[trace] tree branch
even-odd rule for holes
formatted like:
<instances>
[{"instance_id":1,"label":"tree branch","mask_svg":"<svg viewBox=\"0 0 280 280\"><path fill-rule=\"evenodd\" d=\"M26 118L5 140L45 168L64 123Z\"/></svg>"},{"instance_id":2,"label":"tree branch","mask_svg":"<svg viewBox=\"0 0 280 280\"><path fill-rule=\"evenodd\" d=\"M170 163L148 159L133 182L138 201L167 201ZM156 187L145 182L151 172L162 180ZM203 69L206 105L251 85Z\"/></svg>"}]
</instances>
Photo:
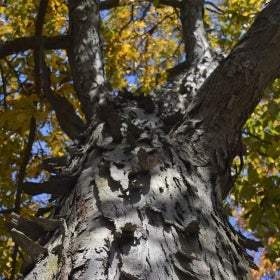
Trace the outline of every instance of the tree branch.
<instances>
[{"instance_id":1,"label":"tree branch","mask_svg":"<svg viewBox=\"0 0 280 280\"><path fill-rule=\"evenodd\" d=\"M41 0L39 5L37 17L35 25L35 36L39 38L40 40L39 45L35 48L34 49L34 72L35 88L36 92L40 97L41 95L42 83L41 84L42 78L42 70L44 57L43 56L43 42L42 38L43 26L48 4L48 0Z\"/></svg>"},{"instance_id":2,"label":"tree branch","mask_svg":"<svg viewBox=\"0 0 280 280\"><path fill-rule=\"evenodd\" d=\"M42 86L47 99L51 104L53 109L55 110L58 121L61 127L64 131L70 138L75 139L80 135L85 128L85 125L75 112L73 105L64 97L57 95L51 88L51 82L49 70L46 65L44 56L43 51L43 39L42 35L44 20L47 9L48 4L48 0L42 0L39 7L38 11L37 20L35 26L35 34L37 39L38 37L41 41L39 45L35 47L34 52L34 76L36 92L39 96L42 96Z\"/></svg>"},{"instance_id":3,"label":"tree branch","mask_svg":"<svg viewBox=\"0 0 280 280\"><path fill-rule=\"evenodd\" d=\"M187 61L184 61L179 63L173 67L166 70L167 76L167 80L170 81L174 79L177 75L181 73L186 69L187 69L188 64Z\"/></svg>"},{"instance_id":4,"label":"tree branch","mask_svg":"<svg viewBox=\"0 0 280 280\"><path fill-rule=\"evenodd\" d=\"M213 7L215 10L209 9L211 11L215 13L217 13L222 15L226 12L224 11L218 7L218 6L213 3L209 1L205 1L204 3L205 5L209 5Z\"/></svg>"},{"instance_id":5,"label":"tree branch","mask_svg":"<svg viewBox=\"0 0 280 280\"><path fill-rule=\"evenodd\" d=\"M41 36L42 34L43 28L45 17L47 10L49 0L41 0L40 3L38 10L37 17L36 16L35 31L35 35L37 36Z\"/></svg>"},{"instance_id":6,"label":"tree branch","mask_svg":"<svg viewBox=\"0 0 280 280\"><path fill-rule=\"evenodd\" d=\"M109 91L108 83L105 76L104 69L103 55L101 49L101 42L99 34L99 17L98 0L88 1L83 0L78 2L74 0L70 0L68 4L69 11L70 33L71 42L68 55L73 77L75 89L78 97L81 103L82 110L85 115L88 122L90 122L93 116L97 112L97 108L106 104L109 97Z\"/></svg>"},{"instance_id":7,"label":"tree branch","mask_svg":"<svg viewBox=\"0 0 280 280\"><path fill-rule=\"evenodd\" d=\"M262 12L257 17L254 23L243 38L232 51L228 57L223 60L215 70L208 78L200 88L192 102L188 107L183 123L176 131L177 138L183 136L179 142L187 141L194 146L190 146L186 143L184 147L185 153L189 160L197 160L197 154L201 154L201 151L206 151L198 164L205 164L215 166L218 172L224 172L226 178L220 179L226 181L219 184L224 187L228 178L226 174L230 174L229 167L232 160L240 151L240 136L242 127L262 97L265 90L268 86L280 73L280 2L277 0L272 0Z\"/></svg>"},{"instance_id":8,"label":"tree branch","mask_svg":"<svg viewBox=\"0 0 280 280\"><path fill-rule=\"evenodd\" d=\"M40 37L34 36L30 36L28 37L23 37L2 43L0 43L0 58L3 58L7 56L12 54L26 51L30 49L34 49L39 47L41 42ZM64 49L68 49L70 44L70 40L69 36L65 35L60 35L51 37L42 36L43 49L47 50ZM110 0L106 1L99 2L99 10L104 10L114 8L120 6L119 0ZM169 0L161 0L160 3L162 4L171 6L178 9L181 5L181 1Z\"/></svg>"},{"instance_id":9,"label":"tree branch","mask_svg":"<svg viewBox=\"0 0 280 280\"><path fill-rule=\"evenodd\" d=\"M0 44L0 58L3 58L9 55L11 55L15 53L27 51L27 50L32 49L38 48L42 41L43 48L47 50L58 49L67 49L69 46L69 37L65 35L57 35L59 36L48 37L42 36L42 38L35 36L17 38L17 39Z\"/></svg>"},{"instance_id":10,"label":"tree branch","mask_svg":"<svg viewBox=\"0 0 280 280\"><path fill-rule=\"evenodd\" d=\"M26 182L23 183L21 189L26 193L32 195L36 195L44 193L56 195L64 195L68 193L73 187L76 181L77 177L78 176L67 176L69 177L56 178L56 177L47 181L42 183Z\"/></svg>"},{"instance_id":11,"label":"tree branch","mask_svg":"<svg viewBox=\"0 0 280 280\"><path fill-rule=\"evenodd\" d=\"M80 134L85 130L86 126L84 122L76 113L74 106L64 97L57 94L52 90L49 70L46 66L43 60L43 89L47 99L50 103L56 114L56 116L62 130L72 139L77 139Z\"/></svg>"},{"instance_id":12,"label":"tree branch","mask_svg":"<svg viewBox=\"0 0 280 280\"><path fill-rule=\"evenodd\" d=\"M109 0L105 1L101 1L99 4L99 8L100 12L102 10L106 10L114 8L120 6L120 0Z\"/></svg>"},{"instance_id":13,"label":"tree branch","mask_svg":"<svg viewBox=\"0 0 280 280\"><path fill-rule=\"evenodd\" d=\"M17 179L17 187L15 201L14 206L14 210L15 214L20 212L20 207L22 191L21 186L22 188L23 181L25 177L27 165L29 161L31 154L33 144L35 139L36 131L36 121L34 117L32 117L30 121L30 126L28 138L26 148L25 148L23 157ZM16 262L18 250L18 246L16 243L13 250L12 259L12 266L11 279L14 279L16 266Z\"/></svg>"},{"instance_id":14,"label":"tree branch","mask_svg":"<svg viewBox=\"0 0 280 280\"><path fill-rule=\"evenodd\" d=\"M13 227L14 228L19 231L23 233L33 240L34 241L38 240L45 232L48 232L53 231L59 227L61 223L61 221L53 219L48 219L41 217L37 217L35 216L30 219L32 220L23 217L15 213L11 213L11 222L7 224L11 231Z\"/></svg>"},{"instance_id":15,"label":"tree branch","mask_svg":"<svg viewBox=\"0 0 280 280\"><path fill-rule=\"evenodd\" d=\"M243 134L256 139L260 142L268 145L272 145L272 143L261 138L261 137L246 131L242 131L242 135Z\"/></svg>"},{"instance_id":16,"label":"tree branch","mask_svg":"<svg viewBox=\"0 0 280 280\"><path fill-rule=\"evenodd\" d=\"M160 4L171 6L174 8L180 8L182 6L182 2L181 1L173 0L160 0Z\"/></svg>"},{"instance_id":17,"label":"tree branch","mask_svg":"<svg viewBox=\"0 0 280 280\"><path fill-rule=\"evenodd\" d=\"M32 117L30 121L30 126L28 138L26 147L24 151L24 153L22 161L18 175L17 179L17 183L18 189L16 195L15 204L14 209L15 213L19 213L20 207L21 192L20 187L22 185L26 172L27 165L29 161L31 154L31 152L35 137L36 133L36 121L34 117Z\"/></svg>"},{"instance_id":18,"label":"tree branch","mask_svg":"<svg viewBox=\"0 0 280 280\"><path fill-rule=\"evenodd\" d=\"M183 38L185 46L185 50L187 58L188 65L195 65L204 58L206 54L210 55L209 50L209 45L207 40L205 31L204 26L203 16L204 12L204 0L195 0L197 1L189 0L185 0L182 4L180 10L180 15L182 26Z\"/></svg>"},{"instance_id":19,"label":"tree branch","mask_svg":"<svg viewBox=\"0 0 280 280\"><path fill-rule=\"evenodd\" d=\"M15 209L13 208L9 209L2 209L0 210L0 214L12 214L10 213L14 212Z\"/></svg>"},{"instance_id":20,"label":"tree branch","mask_svg":"<svg viewBox=\"0 0 280 280\"><path fill-rule=\"evenodd\" d=\"M274 0L258 15L254 23L243 38L232 51L228 57L223 60L217 68L206 81L199 92L191 107L189 116L199 119L203 119L207 118L212 124L219 122L226 126L232 130L238 128L239 131L262 97L264 91L273 80L280 75L280 58L279 54L280 46L280 1ZM199 107L207 108L207 110L195 110Z\"/></svg>"}]
</instances>

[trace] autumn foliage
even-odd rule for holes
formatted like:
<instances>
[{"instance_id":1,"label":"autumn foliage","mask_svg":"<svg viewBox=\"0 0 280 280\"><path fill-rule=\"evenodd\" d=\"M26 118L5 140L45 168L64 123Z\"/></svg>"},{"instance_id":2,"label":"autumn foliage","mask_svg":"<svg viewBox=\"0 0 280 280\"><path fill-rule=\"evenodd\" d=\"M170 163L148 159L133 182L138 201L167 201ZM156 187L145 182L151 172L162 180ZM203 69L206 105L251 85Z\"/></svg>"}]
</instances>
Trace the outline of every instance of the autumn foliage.
<instances>
[{"instance_id":1,"label":"autumn foliage","mask_svg":"<svg viewBox=\"0 0 280 280\"><path fill-rule=\"evenodd\" d=\"M56 156L63 156L72 143L71 135L67 135L58 123L52 101L56 97L63 97L74 109L76 114L84 121L74 89L65 48L51 48L41 50L43 57L38 54L36 48L28 48L20 39L33 37L44 39L50 37L64 38L68 31L67 7L62 1L56 0L45 1L47 5L44 21L40 28L40 0L1 0L0 12L0 130L0 253L0 278L4 277L8 279L16 274L25 256L13 242L9 232L10 212L15 212L30 216L36 214L37 210L52 203L46 195L32 197L21 192L21 185L26 180L40 182L50 177L51 173L43 170L42 163L49 155ZM118 7L110 8L106 6L107 1L100 1L101 33L106 71L111 86L116 94L125 89L138 94L158 94L160 87L172 80L171 71L166 71L185 60L179 16L177 9L157 1L120 0ZM238 176L235 189L225 203L226 209L239 209L241 226L263 242L265 250L259 259L260 271L254 273L256 280L265 275L275 277L280 263L280 115L280 81L278 78L270 87L243 129L243 151L235 161L231 171ZM226 55L245 32L265 3L258 0L224 0L222 1L205 1L205 21L210 43L222 53ZM42 80L41 63L49 70L52 99L48 95L46 87ZM8 42L14 42L10 46L10 53Z\"/></svg>"}]
</instances>

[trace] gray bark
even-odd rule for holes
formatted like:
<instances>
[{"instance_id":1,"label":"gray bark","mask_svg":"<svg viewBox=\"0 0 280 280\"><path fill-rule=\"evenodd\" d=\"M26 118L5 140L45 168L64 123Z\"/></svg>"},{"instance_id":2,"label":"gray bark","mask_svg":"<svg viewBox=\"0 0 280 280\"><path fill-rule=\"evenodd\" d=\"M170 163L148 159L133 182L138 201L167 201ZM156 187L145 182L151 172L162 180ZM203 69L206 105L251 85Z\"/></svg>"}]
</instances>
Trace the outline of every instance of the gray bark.
<instances>
[{"instance_id":1,"label":"gray bark","mask_svg":"<svg viewBox=\"0 0 280 280\"><path fill-rule=\"evenodd\" d=\"M71 41L69 49L69 59L72 70L75 90L81 103L82 110L89 124L96 111L96 107L99 105L104 105L108 94L107 83L104 71L104 65L101 47L101 43L99 33L99 15L98 0L90 1L72 1L70 0L68 4L69 12L70 30L70 34Z\"/></svg>"},{"instance_id":2,"label":"gray bark","mask_svg":"<svg viewBox=\"0 0 280 280\"><path fill-rule=\"evenodd\" d=\"M177 144L171 143L163 130L164 126L156 112L148 114L136 104L124 104L122 116L124 126L130 122L141 129L141 135L132 146L128 139L128 135L133 132L128 129L124 133L125 138L122 144L116 144L109 140L100 143L108 142L105 146L97 147L87 154L87 159L74 191L69 197L65 198L62 213L66 213L68 243L64 240L61 262L56 264L57 253L53 253L63 235L58 231L48 245L49 256L41 261L25 279L42 279L43 271L50 276L50 263L56 267L51 272L60 279L250 279L245 251L239 243L238 237L228 225L222 209L217 204L214 189L216 183L207 166L198 166L183 159L181 147ZM102 131L92 135L92 142L96 144L101 135L107 135L106 127L101 124ZM67 259L70 263L64 263Z\"/></svg>"},{"instance_id":3,"label":"gray bark","mask_svg":"<svg viewBox=\"0 0 280 280\"><path fill-rule=\"evenodd\" d=\"M166 104L166 92L175 94L179 83L180 88L177 93L186 94L188 80L186 75L179 78L173 89L164 89L152 106L150 99L142 98L134 100L119 96L102 105L108 107L115 118L99 118L87 133L87 139L77 155L73 157L67 171L75 170L79 166L80 173L74 189L57 202L62 207L57 214L64 216L66 221L50 237L44 245L49 254L41 259L25 279L166 279L252 279L249 268L252 263L240 241L239 237L230 226L221 206L222 200L231 185L230 167L232 159L238 154L240 146L240 129L260 99L265 88L280 72L280 1L274 0L265 8L247 34L228 57L211 73L202 74L205 61L198 64L191 71L195 78L208 78L190 99L177 97L181 104ZM74 80L88 122L95 113L96 105L92 109L88 105L101 99L97 95L106 93L101 53L98 46L97 19L90 19L87 13L96 9L82 4L95 6L94 1L78 1L83 8L70 6L70 14L75 22L73 40L72 66L77 64ZM114 126L121 131L121 139L114 137ZM86 38L80 37L81 42L74 36L86 33ZM89 49L87 43L92 44L98 49ZM70 1L70 5L74 5L76 1ZM95 38L88 36L93 32Z\"/></svg>"}]
</instances>

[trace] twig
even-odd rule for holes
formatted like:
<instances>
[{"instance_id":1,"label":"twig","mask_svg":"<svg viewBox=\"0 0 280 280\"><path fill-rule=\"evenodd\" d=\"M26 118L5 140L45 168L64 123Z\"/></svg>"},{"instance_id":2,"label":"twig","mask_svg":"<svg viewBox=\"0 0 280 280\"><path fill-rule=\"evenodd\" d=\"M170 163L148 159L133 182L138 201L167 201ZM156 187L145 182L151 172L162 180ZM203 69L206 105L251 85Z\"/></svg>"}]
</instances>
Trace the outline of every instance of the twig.
<instances>
[{"instance_id":1,"label":"twig","mask_svg":"<svg viewBox=\"0 0 280 280\"><path fill-rule=\"evenodd\" d=\"M268 141L262 139L258 136L246 131L243 131L242 134L244 134L248 136L252 137L263 143L270 145L272 145L272 143Z\"/></svg>"},{"instance_id":2,"label":"twig","mask_svg":"<svg viewBox=\"0 0 280 280\"><path fill-rule=\"evenodd\" d=\"M221 9L216 5L213 3L209 1L208 1L203 2L207 5L209 5L213 7L215 7L213 8L217 11L211 10L212 11L220 14L224 14L225 12L225 11Z\"/></svg>"},{"instance_id":3,"label":"twig","mask_svg":"<svg viewBox=\"0 0 280 280\"><path fill-rule=\"evenodd\" d=\"M214 10L210 8L206 7L205 9L213 13L219 14L220 15L224 15L224 13Z\"/></svg>"}]
</instances>

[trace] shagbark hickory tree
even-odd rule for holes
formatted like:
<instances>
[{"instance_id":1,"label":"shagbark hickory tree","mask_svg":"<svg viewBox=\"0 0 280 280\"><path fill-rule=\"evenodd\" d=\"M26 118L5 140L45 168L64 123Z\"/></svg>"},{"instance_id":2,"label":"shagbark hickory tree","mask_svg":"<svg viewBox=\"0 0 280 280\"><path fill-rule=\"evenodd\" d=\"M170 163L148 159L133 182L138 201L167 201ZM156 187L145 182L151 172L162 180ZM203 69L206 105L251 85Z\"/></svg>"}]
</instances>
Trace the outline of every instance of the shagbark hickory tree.
<instances>
[{"instance_id":1,"label":"shagbark hickory tree","mask_svg":"<svg viewBox=\"0 0 280 280\"><path fill-rule=\"evenodd\" d=\"M34 37L22 38L1 45L1 58L16 52L33 48L37 92L51 104L61 128L76 143L69 148L67 156L48 158L42 164L52 175L47 182L37 183L26 180L24 173L18 180L19 188L17 200L23 192L29 194L50 193L56 201L47 219L41 212L29 220L19 215L16 207L9 225L14 241L30 256L25 262L22 272L24 279L233 279L252 279L250 268L255 266L245 249L258 247L255 243L244 238L231 227L221 204L232 188L234 178L231 173L231 165L234 158L242 153L241 129L268 87L280 74L280 1L273 0L262 10L248 31L225 59L221 58L208 43L204 25L204 0L171 1L167 0L155 1L155 5L168 5L173 7L179 16L187 60L167 72L169 82L152 95L133 94L124 89L114 95L105 72L101 38L99 10L119 5L119 1L68 0L69 28L67 36L43 36L44 17L48 1L40 1ZM81 105L84 121L66 98L55 93L51 85L51 69L46 66L44 54L45 49L63 49L67 51L75 92ZM30 124L36 127L36 121L32 116ZM34 136L30 127L29 141Z\"/></svg>"}]
</instances>

